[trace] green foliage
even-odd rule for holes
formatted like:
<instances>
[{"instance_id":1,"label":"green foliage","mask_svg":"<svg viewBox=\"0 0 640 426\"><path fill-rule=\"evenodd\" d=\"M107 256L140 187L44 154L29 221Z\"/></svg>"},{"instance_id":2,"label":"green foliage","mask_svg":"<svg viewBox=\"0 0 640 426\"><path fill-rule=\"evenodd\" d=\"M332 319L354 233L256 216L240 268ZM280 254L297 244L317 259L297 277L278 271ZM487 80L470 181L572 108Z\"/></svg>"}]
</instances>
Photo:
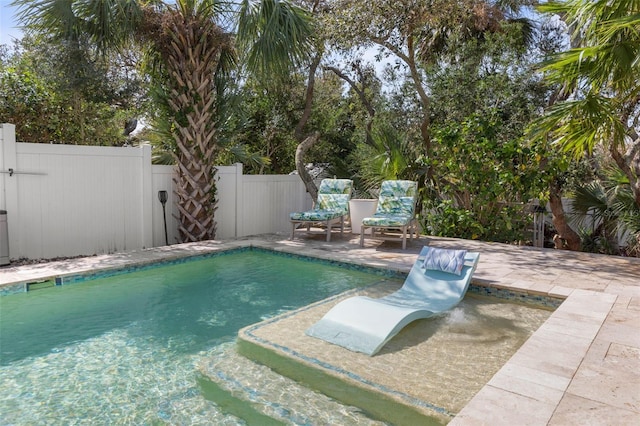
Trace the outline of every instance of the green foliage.
<instances>
[{"instance_id":1,"label":"green foliage","mask_svg":"<svg viewBox=\"0 0 640 426\"><path fill-rule=\"evenodd\" d=\"M122 62L122 56L112 58L100 57L90 60L86 51L63 42L39 37L25 37L11 51L7 51L0 62L0 117L2 121L16 124L17 139L24 142L60 143L94 145L121 145L127 140L122 131L127 118L138 116L144 105L141 93L142 82L127 75Z\"/></svg>"},{"instance_id":2,"label":"green foliage","mask_svg":"<svg viewBox=\"0 0 640 426\"><path fill-rule=\"evenodd\" d=\"M499 137L505 140L521 136L526 127L546 100L549 90L534 72L535 65L529 56L534 54L531 49L524 49L522 38L522 31L519 24L511 24L504 27L504 32L486 35L481 42L477 40L470 40L459 44L456 48L455 54L443 56L439 62L429 67L427 79L432 93L434 123L463 121L472 114L489 115L497 112L502 123Z\"/></svg>"},{"instance_id":3,"label":"green foliage","mask_svg":"<svg viewBox=\"0 0 640 426\"><path fill-rule=\"evenodd\" d=\"M249 68L255 70L260 76L287 75L292 66L298 65L306 59L312 46L313 23L307 11L289 2L274 0L242 0L240 4L240 11L238 21L238 38L239 50L245 53L244 61ZM277 27L279 31L272 31Z\"/></svg>"},{"instance_id":4,"label":"green foliage","mask_svg":"<svg viewBox=\"0 0 640 426\"><path fill-rule=\"evenodd\" d=\"M608 162L601 154L606 153L626 182L617 183L614 197L607 176L586 176L573 187L577 211L584 217L587 211L595 213L596 226L588 231L581 230L582 249L599 252L616 252L614 228L630 219L631 227L627 229L633 237L633 246L637 247L640 242L636 216L640 205L640 141L637 124L640 117L640 88L638 84L640 39L637 29L640 22L640 6L638 2L625 0L595 1L567 0L569 1L541 3L538 7L540 11L560 16L569 30L571 48L548 56L541 66L546 80L558 89L545 115L531 125L531 137L546 143L547 139L560 149L576 158L587 158L597 172ZM558 183L562 183L565 172L559 176ZM555 154L551 160L561 158L561 154ZM627 203L620 203L620 199L626 199Z\"/></svg>"},{"instance_id":5,"label":"green foliage","mask_svg":"<svg viewBox=\"0 0 640 426\"><path fill-rule=\"evenodd\" d=\"M471 210L460 208L455 206L453 200L442 200L436 203L428 203L427 210L422 221L422 225L428 232L428 234L436 236L453 236L458 238L471 239L479 239L485 235L485 228L477 219Z\"/></svg>"},{"instance_id":6,"label":"green foliage","mask_svg":"<svg viewBox=\"0 0 640 426\"><path fill-rule=\"evenodd\" d=\"M540 172L542 160L547 157L545 144L530 144L524 137L524 130L546 100L547 91L533 72L533 64L524 53L528 52L520 23L503 24L503 32L487 34L480 40L472 38L460 41L454 52L443 53L437 61L428 67L426 80L429 84L433 107L431 130L434 156L428 160L436 171L433 186L424 190L423 223L428 232L437 235L506 242L526 240L530 236L525 234L532 217L524 207L532 198L540 198L547 185L546 176Z\"/></svg>"},{"instance_id":7,"label":"green foliage","mask_svg":"<svg viewBox=\"0 0 640 426\"><path fill-rule=\"evenodd\" d=\"M348 171L349 165L346 160L349 154L355 147L356 121L362 110L361 103L354 104L353 95L349 93L345 94L342 81L331 72L324 72L316 81L314 103L311 116L304 130L307 134L317 130L321 133L321 140L308 151L306 157L310 162L319 163L329 163L330 167L328 173L333 176L350 176Z\"/></svg>"},{"instance_id":8,"label":"green foliage","mask_svg":"<svg viewBox=\"0 0 640 426\"><path fill-rule=\"evenodd\" d=\"M437 143L436 161L440 172L438 192L441 196L425 200L425 227L432 233L439 235L508 242L525 239L524 233L529 217L522 206L539 193L542 183L539 177L536 150L525 146L520 139L502 141L500 137L503 125L497 110L488 116L474 114L460 124L450 123L434 132L434 139Z\"/></svg>"},{"instance_id":9,"label":"green foliage","mask_svg":"<svg viewBox=\"0 0 640 426\"><path fill-rule=\"evenodd\" d=\"M248 77L242 86L237 88L225 108L228 112L227 119L220 125L221 138L226 146L244 150L248 159L254 159L245 163L245 170L249 173L282 173L287 174L295 170L295 153L298 143L294 135L294 130L304 108L304 73L292 73L287 80L261 81L253 77ZM342 96L343 89L336 77L329 73L318 77L312 115L304 132L320 131L322 135L321 140L307 152L305 161L315 163L328 163L332 165L331 174L344 175L344 160L352 148L352 140L354 128L348 101ZM219 158L223 165L237 158L229 150ZM264 161L254 161L258 157L262 157Z\"/></svg>"},{"instance_id":10,"label":"green foliage","mask_svg":"<svg viewBox=\"0 0 640 426\"><path fill-rule=\"evenodd\" d=\"M349 157L352 166L351 173L355 180L357 189L362 192L362 196L375 196L382 180L401 179L420 181L426 173L426 167L424 160L419 151L419 144L415 139L411 139L407 132L397 130L392 124L392 118L384 113L380 115L373 125L371 137L371 144L359 143Z\"/></svg>"},{"instance_id":11,"label":"green foliage","mask_svg":"<svg viewBox=\"0 0 640 426\"><path fill-rule=\"evenodd\" d=\"M70 99L60 93L29 71L22 73L15 69L7 68L0 71L0 121L17 124L16 137L20 142L81 144L92 145L118 145L125 142L121 127L126 118L107 104L90 102L82 99Z\"/></svg>"},{"instance_id":12,"label":"green foliage","mask_svg":"<svg viewBox=\"0 0 640 426\"><path fill-rule=\"evenodd\" d=\"M592 153L597 145L604 142L608 144L612 141L620 145L624 145L626 127L619 119L621 106L617 99L590 92L579 99L566 101L554 105L536 127L536 132L540 134L549 134L555 137L554 142L561 145L567 151L571 153L577 158Z\"/></svg>"},{"instance_id":13,"label":"green foliage","mask_svg":"<svg viewBox=\"0 0 640 426\"><path fill-rule=\"evenodd\" d=\"M607 165L600 170L600 175L588 182L576 187L571 196L573 215L573 222L579 227L582 240L582 251L609 254L619 254L618 234L629 235L628 252L638 254L640 231L640 209L636 204L627 178L618 168Z\"/></svg>"},{"instance_id":14,"label":"green foliage","mask_svg":"<svg viewBox=\"0 0 640 426\"><path fill-rule=\"evenodd\" d=\"M523 231L531 225L531 218L521 205L501 205L494 209L491 216L482 215L473 210L457 207L452 200L442 200L438 202L428 203L422 219L423 226L430 235L461 238L465 239L504 242L510 243L514 242L519 243L526 241L529 235L525 235Z\"/></svg>"},{"instance_id":15,"label":"green foliage","mask_svg":"<svg viewBox=\"0 0 640 426\"><path fill-rule=\"evenodd\" d=\"M53 94L48 91L43 82L39 80L31 72L19 73L12 67L4 67L0 72L0 122L20 123L18 138L20 140L32 141L36 135L42 135L45 141L55 139L54 135L57 127L56 108ZM48 120L42 120L43 116L51 118Z\"/></svg>"},{"instance_id":16,"label":"green foliage","mask_svg":"<svg viewBox=\"0 0 640 426\"><path fill-rule=\"evenodd\" d=\"M500 145L496 137L500 123L493 117L478 116L474 114L468 119L459 124L451 123L439 129L434 134L434 138L438 143L438 155L437 159L442 173L439 179L440 192L444 194L474 194L481 186L486 193L497 195L515 184L514 180L518 178L518 174L514 173L519 171L520 162L514 155L519 155L517 143L511 143L505 146ZM469 203L463 201L464 206L469 208ZM513 173L504 173L505 168Z\"/></svg>"},{"instance_id":17,"label":"green foliage","mask_svg":"<svg viewBox=\"0 0 640 426\"><path fill-rule=\"evenodd\" d=\"M602 0L593 1L569 0L568 1L543 3L538 7L541 11L561 15L571 30L572 49L555 54L541 65L548 81L562 87L564 100L553 105L542 118L535 123L535 132L542 137L549 136L560 146L577 157L589 155L600 145L607 149L618 166L627 177L638 207L640 207L640 141L637 124L640 117L640 86L638 78L640 71L640 34L637 29L640 24L640 5L637 1L619 0L606 1Z\"/></svg>"},{"instance_id":18,"label":"green foliage","mask_svg":"<svg viewBox=\"0 0 640 426\"><path fill-rule=\"evenodd\" d=\"M256 79L248 78L245 84L234 93L233 109L229 113L228 126L221 129L227 137L230 146L243 146L247 153L254 153L269 159L268 164L264 161L261 165L255 162L244 165L247 173L288 173L295 169L294 160L296 142L293 136L293 130L296 118L295 113L302 108L300 99L302 86L296 76L291 76L287 84L260 84Z\"/></svg>"}]
</instances>

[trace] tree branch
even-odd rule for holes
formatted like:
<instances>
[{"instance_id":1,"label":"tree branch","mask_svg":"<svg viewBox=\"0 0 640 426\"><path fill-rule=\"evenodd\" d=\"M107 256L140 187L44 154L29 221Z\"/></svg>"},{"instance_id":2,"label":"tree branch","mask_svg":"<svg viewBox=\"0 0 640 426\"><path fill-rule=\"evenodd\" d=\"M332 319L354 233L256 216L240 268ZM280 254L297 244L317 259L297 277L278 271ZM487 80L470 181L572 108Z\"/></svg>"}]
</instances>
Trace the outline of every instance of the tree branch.
<instances>
[{"instance_id":1,"label":"tree branch","mask_svg":"<svg viewBox=\"0 0 640 426\"><path fill-rule=\"evenodd\" d=\"M315 74L320 63L321 59L321 53L317 53L314 57L309 68L307 85L305 97L305 105L303 113L294 131L295 139L301 142L304 137L303 133L304 127L308 121L312 111L313 98L315 83Z\"/></svg>"},{"instance_id":2,"label":"tree branch","mask_svg":"<svg viewBox=\"0 0 640 426\"><path fill-rule=\"evenodd\" d=\"M373 106L366 96L364 78L363 74L359 72L362 81L363 89L359 88L356 82L338 68L333 66L327 66L323 69L331 71L337 75L340 78L347 82L350 86L357 94L361 102L367 111L369 117L366 124L366 140L367 144L372 145L372 138L371 134L372 130L373 119L375 115L375 110ZM357 71L360 71L359 66Z\"/></svg>"}]
</instances>

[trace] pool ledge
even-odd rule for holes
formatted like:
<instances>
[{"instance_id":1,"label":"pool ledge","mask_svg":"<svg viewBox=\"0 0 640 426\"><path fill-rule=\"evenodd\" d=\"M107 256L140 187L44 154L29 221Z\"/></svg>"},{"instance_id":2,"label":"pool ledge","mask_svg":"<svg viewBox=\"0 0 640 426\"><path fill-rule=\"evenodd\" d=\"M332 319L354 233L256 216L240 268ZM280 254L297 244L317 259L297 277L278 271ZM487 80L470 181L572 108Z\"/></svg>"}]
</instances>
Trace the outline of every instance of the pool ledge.
<instances>
[{"instance_id":1,"label":"pool ledge","mask_svg":"<svg viewBox=\"0 0 640 426\"><path fill-rule=\"evenodd\" d=\"M315 319L315 311L319 309L324 311L323 304L336 302L358 290L354 290L244 328L238 332L238 349L239 353L252 360L267 366L278 373L298 381L343 403L358 407L371 416L398 426L407 425L431 425L444 424L451 420L455 414L379 381L366 378L358 368L344 368L336 365L317 355L317 351L310 351L310 346L326 346L329 351L342 349L308 337L300 331L311 323L310 316ZM361 358L365 355L349 353L350 358L356 357Z\"/></svg>"}]
</instances>

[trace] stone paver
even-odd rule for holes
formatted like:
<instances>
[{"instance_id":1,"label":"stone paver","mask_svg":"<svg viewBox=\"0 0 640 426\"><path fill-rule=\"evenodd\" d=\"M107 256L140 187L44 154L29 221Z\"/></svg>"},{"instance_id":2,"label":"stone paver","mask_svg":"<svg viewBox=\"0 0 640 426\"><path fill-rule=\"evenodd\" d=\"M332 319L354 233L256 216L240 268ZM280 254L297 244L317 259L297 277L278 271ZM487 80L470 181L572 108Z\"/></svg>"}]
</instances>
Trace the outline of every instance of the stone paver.
<instances>
[{"instance_id":1,"label":"stone paver","mask_svg":"<svg viewBox=\"0 0 640 426\"><path fill-rule=\"evenodd\" d=\"M358 247L358 237L346 234L343 238L336 234L328 244L321 235L288 241L284 235L268 235L232 241L197 243L158 248L131 253L99 256L31 266L0 268L0 287L107 268L116 268L233 247L250 245L402 271L408 271L422 245L467 249L481 252L480 262L474 278L476 284L551 296L567 297L564 302L515 354L459 412L449 425L574 425L640 425L640 260L473 241L428 237L409 243L406 251L401 251L399 243L365 240L365 248ZM408 332L404 334L409 343L396 351L410 364L419 341ZM377 372L381 376L402 374L404 365L392 364ZM363 362L355 374L367 373L370 363ZM326 350L326 343L318 341L316 350ZM346 350L342 357L351 357Z\"/></svg>"}]
</instances>

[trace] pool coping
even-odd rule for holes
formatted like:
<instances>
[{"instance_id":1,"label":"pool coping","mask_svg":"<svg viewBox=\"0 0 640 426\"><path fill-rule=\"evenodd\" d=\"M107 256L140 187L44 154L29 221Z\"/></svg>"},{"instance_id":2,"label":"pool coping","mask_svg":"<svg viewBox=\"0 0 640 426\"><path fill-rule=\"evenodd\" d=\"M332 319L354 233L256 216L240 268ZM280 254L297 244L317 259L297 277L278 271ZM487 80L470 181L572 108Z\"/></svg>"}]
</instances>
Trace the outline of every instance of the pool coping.
<instances>
[{"instance_id":1,"label":"pool coping","mask_svg":"<svg viewBox=\"0 0 640 426\"><path fill-rule=\"evenodd\" d=\"M473 282L480 285L551 297L561 297L566 299L513 356L452 420L450 425L505 424L560 424L570 422L605 423L615 417L622 424L640 421L640 323L640 260L509 246L500 244L430 237L423 237L403 252L394 247L369 243L363 248L358 248L357 237L326 243L312 237L299 241L289 241L280 235L239 240L182 244L127 253L107 255L13 268L0 268L0 288L102 269L115 269L204 254L233 248L254 247L373 267L381 267L406 273L415 259L416 252L424 243L445 247L463 247L482 252L480 265Z\"/></svg>"}]
</instances>

